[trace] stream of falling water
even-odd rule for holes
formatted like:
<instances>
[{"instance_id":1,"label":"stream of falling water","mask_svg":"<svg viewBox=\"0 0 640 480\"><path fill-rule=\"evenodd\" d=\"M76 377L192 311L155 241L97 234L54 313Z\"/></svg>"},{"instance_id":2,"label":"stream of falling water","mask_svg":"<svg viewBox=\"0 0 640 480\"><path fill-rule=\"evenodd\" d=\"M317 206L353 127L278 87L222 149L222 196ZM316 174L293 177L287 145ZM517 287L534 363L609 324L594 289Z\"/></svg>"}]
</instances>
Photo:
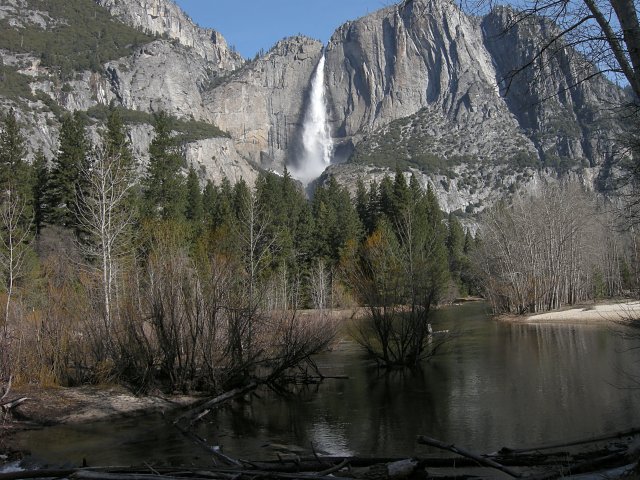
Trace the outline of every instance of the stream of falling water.
<instances>
[{"instance_id":1,"label":"stream of falling water","mask_svg":"<svg viewBox=\"0 0 640 480\"><path fill-rule=\"evenodd\" d=\"M302 128L302 154L297 164L292 166L291 171L292 176L306 185L320 176L325 169L330 164L333 148L333 143L329 131L326 108L324 75L325 67L325 58L324 53L319 61L311 81L310 97Z\"/></svg>"}]
</instances>

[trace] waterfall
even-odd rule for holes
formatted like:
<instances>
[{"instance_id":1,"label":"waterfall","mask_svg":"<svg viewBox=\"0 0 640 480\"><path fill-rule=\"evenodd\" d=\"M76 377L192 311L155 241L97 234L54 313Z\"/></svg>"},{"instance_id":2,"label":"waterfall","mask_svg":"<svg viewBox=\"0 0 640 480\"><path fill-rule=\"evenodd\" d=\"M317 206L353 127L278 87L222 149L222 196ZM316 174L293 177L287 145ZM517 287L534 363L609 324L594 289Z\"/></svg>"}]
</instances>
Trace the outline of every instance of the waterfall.
<instances>
[{"instance_id":1,"label":"waterfall","mask_svg":"<svg viewBox=\"0 0 640 480\"><path fill-rule=\"evenodd\" d=\"M333 147L328 125L325 98L325 86L324 82L325 58L323 54L319 61L311 81L311 86L309 102L304 118L302 128L302 154L296 165L294 165L291 171L292 176L306 185L320 176L326 167L330 165Z\"/></svg>"}]
</instances>

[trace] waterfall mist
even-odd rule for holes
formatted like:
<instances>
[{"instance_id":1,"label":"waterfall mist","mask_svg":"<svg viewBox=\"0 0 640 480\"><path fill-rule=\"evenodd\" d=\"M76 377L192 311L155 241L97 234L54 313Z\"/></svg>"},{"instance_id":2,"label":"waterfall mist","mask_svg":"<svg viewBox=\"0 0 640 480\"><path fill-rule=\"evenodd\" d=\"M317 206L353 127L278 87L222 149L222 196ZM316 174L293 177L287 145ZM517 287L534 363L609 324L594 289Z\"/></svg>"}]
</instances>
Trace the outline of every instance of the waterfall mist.
<instances>
[{"instance_id":1,"label":"waterfall mist","mask_svg":"<svg viewBox=\"0 0 640 480\"><path fill-rule=\"evenodd\" d=\"M326 167L330 165L333 148L333 143L329 131L325 98L325 87L324 80L325 58L323 53L312 78L309 101L302 128L302 150L300 158L291 168L291 175L306 185L320 176Z\"/></svg>"}]
</instances>

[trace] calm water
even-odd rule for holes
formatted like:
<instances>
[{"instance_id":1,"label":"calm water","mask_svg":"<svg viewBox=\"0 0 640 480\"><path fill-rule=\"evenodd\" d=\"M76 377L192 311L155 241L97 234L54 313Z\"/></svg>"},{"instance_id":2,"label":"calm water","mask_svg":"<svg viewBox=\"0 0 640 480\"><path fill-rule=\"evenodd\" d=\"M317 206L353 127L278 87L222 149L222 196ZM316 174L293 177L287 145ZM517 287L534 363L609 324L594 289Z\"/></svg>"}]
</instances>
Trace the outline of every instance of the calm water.
<instances>
[{"instance_id":1,"label":"calm water","mask_svg":"<svg viewBox=\"0 0 640 480\"><path fill-rule=\"evenodd\" d=\"M571 325L517 325L497 322L487 318L484 304L469 304L439 311L435 329L450 329L460 334L447 353L433 360L419 372L382 373L363 358L357 346L343 340L333 352L318 356L317 363L326 375L348 375L350 380L328 380L292 399L283 399L264 392L250 403L236 403L210 415L197 432L214 444L222 444L226 453L243 458L271 458L274 450L266 444L296 445L333 454L386 455L416 455L428 453L426 448L415 444L416 435L424 434L482 452L494 451L503 446L526 446L585 437L640 425L640 390L629 390L628 372L640 374L640 352L626 352L632 346L607 326ZM56 427L24 434L21 439L39 460L56 463L63 461L78 463L85 457L90 464L139 464L143 461L167 463L207 463L206 455L178 433L160 415L77 426Z\"/></svg>"}]
</instances>

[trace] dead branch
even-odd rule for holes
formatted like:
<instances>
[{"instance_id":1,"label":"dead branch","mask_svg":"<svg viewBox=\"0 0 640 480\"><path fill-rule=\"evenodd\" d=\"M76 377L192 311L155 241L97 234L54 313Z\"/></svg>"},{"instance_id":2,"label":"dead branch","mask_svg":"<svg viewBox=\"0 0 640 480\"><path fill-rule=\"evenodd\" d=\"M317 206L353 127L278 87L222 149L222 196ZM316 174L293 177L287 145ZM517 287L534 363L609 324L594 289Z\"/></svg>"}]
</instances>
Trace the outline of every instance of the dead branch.
<instances>
[{"instance_id":1,"label":"dead branch","mask_svg":"<svg viewBox=\"0 0 640 480\"><path fill-rule=\"evenodd\" d=\"M178 417L174 422L175 425L186 419L191 419L190 424L194 423L196 418L203 418L199 415L204 411L227 401L244 395L256 389L261 384L256 381L252 381L245 385L224 393L205 402L199 406L186 412Z\"/></svg>"},{"instance_id":2,"label":"dead branch","mask_svg":"<svg viewBox=\"0 0 640 480\"><path fill-rule=\"evenodd\" d=\"M0 407L5 413L18 406L24 402L30 399L29 397L23 397L9 401L7 401L0 403Z\"/></svg>"},{"instance_id":3,"label":"dead branch","mask_svg":"<svg viewBox=\"0 0 640 480\"><path fill-rule=\"evenodd\" d=\"M0 396L0 401L4 400L8 395L11 389L12 385L12 376L9 376L9 379L6 387L3 388L3 393L1 397Z\"/></svg>"},{"instance_id":4,"label":"dead branch","mask_svg":"<svg viewBox=\"0 0 640 480\"><path fill-rule=\"evenodd\" d=\"M420 444L431 446L449 451L474 460L483 465L500 470L515 478L520 478L521 474L511 469L488 458L486 458L472 452L462 449L451 444L445 444L444 442L424 436L418 436L417 442Z\"/></svg>"},{"instance_id":5,"label":"dead branch","mask_svg":"<svg viewBox=\"0 0 640 480\"><path fill-rule=\"evenodd\" d=\"M600 436L594 437L588 439L569 442L552 444L530 448L513 449L506 447L502 448L499 453L504 454L516 454L560 448L583 445L593 443L620 438L634 436L640 434L640 427L636 427L630 429L611 433Z\"/></svg>"}]
</instances>

